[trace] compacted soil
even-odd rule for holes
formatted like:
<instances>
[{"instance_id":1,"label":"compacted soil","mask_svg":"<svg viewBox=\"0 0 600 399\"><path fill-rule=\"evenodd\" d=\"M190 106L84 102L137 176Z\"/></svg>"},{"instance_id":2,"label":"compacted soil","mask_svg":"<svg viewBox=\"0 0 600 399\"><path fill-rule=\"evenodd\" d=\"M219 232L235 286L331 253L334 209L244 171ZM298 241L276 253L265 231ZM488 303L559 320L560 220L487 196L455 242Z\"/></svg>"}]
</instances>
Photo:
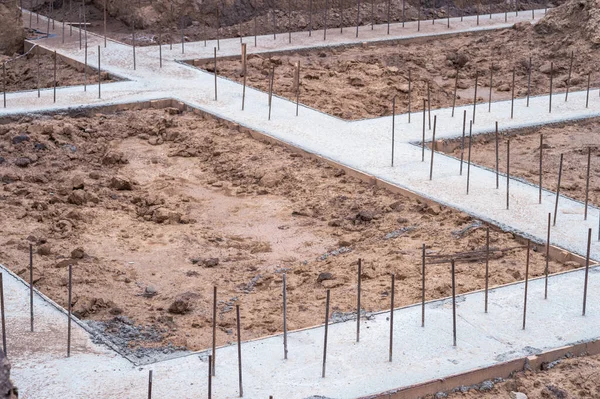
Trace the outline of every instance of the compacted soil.
<instances>
[{"instance_id":1,"label":"compacted soil","mask_svg":"<svg viewBox=\"0 0 600 399\"><path fill-rule=\"evenodd\" d=\"M345 119L360 119L391 115L392 101L396 95L396 113L408 112L409 98L412 111L422 110L424 100L430 100L431 108L450 107L454 102L454 91L457 86L456 105L471 103L475 100L475 82L477 77L477 102L488 102L490 93L490 74L492 78L492 101L509 100L513 93L512 77L515 70L514 97L525 97L530 86L530 96L549 93L550 77L552 71L554 93L587 88L588 72L592 89L600 86L600 63L594 47L600 42L599 29L569 34L571 27L565 21L565 13L573 20L579 16L585 21L582 10L569 11L561 7L550 11L547 17L534 26L524 21L511 29L441 38L422 43L402 43L337 49L333 48L300 53L288 53L273 55L248 55L247 84L267 92L271 75L274 69L274 93L295 101L296 93L294 78L296 64L300 62L300 101L317 109ZM232 59L218 62L218 73L242 83L241 59ZM199 60L194 63L209 70L214 70L212 63ZM574 57L571 70L571 53ZM531 58L531 83L529 80ZM409 91L409 73L411 84Z\"/></svg>"},{"instance_id":2,"label":"compacted soil","mask_svg":"<svg viewBox=\"0 0 600 399\"><path fill-rule=\"evenodd\" d=\"M27 55L15 55L11 57L6 57L0 56L0 79L2 79L2 63L6 61L6 88L7 92L34 90L38 89L38 80L41 89L54 87L54 55L38 53L34 50ZM79 68L73 67L62 60L60 56L57 59L56 83L57 87L66 86L83 85L86 80L89 85L97 84L98 80L97 71L89 69L86 78L83 67ZM101 72L101 78L103 82L108 82L112 80L107 72Z\"/></svg>"},{"instance_id":3,"label":"compacted soil","mask_svg":"<svg viewBox=\"0 0 600 399\"><path fill-rule=\"evenodd\" d=\"M305 159L282 147L260 142L210 119L169 109L126 112L114 115L32 116L0 124L1 165L0 213L4 221L0 261L26 279L29 245L33 244L35 287L66 307L68 264L74 265L74 313L109 335L126 351L147 347L201 349L210 346L213 285L218 287L218 344L235 340L234 304L241 304L243 339L252 339L282 331L282 275L287 272L289 329L295 329L322 323L325 289L332 289L333 320L340 320L355 309L357 259L363 258L363 309L368 312L387 308L391 272L397 275L397 307L420 301L421 246L426 243L428 256L481 249L485 246L485 225L462 213L438 205L432 206L364 183L320 161ZM512 234L491 229L492 249L520 248L494 253L490 262L491 286L524 279L526 252ZM445 297L451 294L450 268L448 263L427 265L427 299ZM457 264L458 293L484 288L484 264L482 260ZM534 246L531 255L532 276L543 274L545 263L543 247ZM556 272L577 267L577 263L550 263L550 271Z\"/></svg>"},{"instance_id":4,"label":"compacted soil","mask_svg":"<svg viewBox=\"0 0 600 399\"><path fill-rule=\"evenodd\" d=\"M563 166L560 189L561 194L585 202L587 173L588 151L590 152L590 167L589 200L591 204L600 205L600 119L589 120L504 132L499 135L499 171L506 173L506 142L509 137L511 142L510 168L511 176L522 178L539 186L540 135L543 135L542 152L542 186L553 191L557 189L560 157L563 153ZM496 151L495 134L473 136L471 159L473 163L495 169ZM460 158L461 152L461 139L439 142L435 148ZM464 159L467 159L468 147L468 137L465 141Z\"/></svg>"}]
</instances>

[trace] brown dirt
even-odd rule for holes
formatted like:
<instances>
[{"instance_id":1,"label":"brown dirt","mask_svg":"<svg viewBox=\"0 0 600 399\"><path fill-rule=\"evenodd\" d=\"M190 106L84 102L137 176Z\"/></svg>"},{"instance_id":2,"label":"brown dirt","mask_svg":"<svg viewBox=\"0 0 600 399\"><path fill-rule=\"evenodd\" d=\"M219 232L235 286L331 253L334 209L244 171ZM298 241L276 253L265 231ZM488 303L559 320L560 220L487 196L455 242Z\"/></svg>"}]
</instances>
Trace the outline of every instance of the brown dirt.
<instances>
[{"instance_id":1,"label":"brown dirt","mask_svg":"<svg viewBox=\"0 0 600 399\"><path fill-rule=\"evenodd\" d=\"M15 0L5 0L0 3L0 56L4 54L11 54L23 50L23 40L24 36L21 28L22 24L18 7L18 2Z\"/></svg>"},{"instance_id":2,"label":"brown dirt","mask_svg":"<svg viewBox=\"0 0 600 399\"><path fill-rule=\"evenodd\" d=\"M560 190L562 194L581 201L585 201L585 194L588 152L591 147L591 160L589 202L600 206L600 149L598 145L600 141L600 119L589 120L513 131L500 135L499 168L503 174L506 170L506 141L509 136L511 140L511 175L524 179L534 184L539 184L539 161L540 133L544 136L543 153L543 167L542 182L543 187L553 191L557 188L560 154L564 154L563 167ZM479 135L473 138L471 159L473 163L495 169L495 134L489 135ZM442 142L437 145L438 149L460 158L461 139ZM468 143L468 137L465 141L465 159L467 159Z\"/></svg>"},{"instance_id":3,"label":"brown dirt","mask_svg":"<svg viewBox=\"0 0 600 399\"><path fill-rule=\"evenodd\" d=\"M389 273L397 273L397 306L418 302L420 295L420 246L427 241L429 255L481 249L485 242L485 229L469 216L445 207L430 206L361 182L317 160L306 160L278 146L264 144L212 121L191 114L175 115L167 110L151 110L77 118L65 116L26 118L0 126L1 145L6 156L0 168L2 191L0 210L6 225L0 256L3 263L25 278L29 242L35 244L35 286L65 307L67 264L74 264L74 310L79 317L108 321L116 315L125 315L139 323L163 330L165 342L198 350L209 346L212 285L219 286L219 344L233 339L234 316L231 305L241 303L244 339L256 338L281 331L281 274L288 272L290 330L321 323L325 288L331 288L333 312L352 312L354 304L356 260L364 259L363 306L368 312L388 307ZM492 286L523 279L525 250L507 251L490 262ZM427 299L449 296L451 290L449 264L427 266ZM482 262L458 264L458 291L463 293L484 287ZM492 247L501 248L520 246L510 233L492 230ZM541 275L545 261L538 249L532 251L532 275ZM578 267L573 262L563 265L551 262L551 272ZM331 272L333 279L317 282L321 272ZM400 237L384 239L392 231Z\"/></svg>"},{"instance_id":4,"label":"brown dirt","mask_svg":"<svg viewBox=\"0 0 600 399\"><path fill-rule=\"evenodd\" d=\"M20 56L6 57L0 56L0 63L7 61L6 67L7 89L8 92L31 90L36 90L38 86L38 75L40 88L52 88L54 85L54 56L49 54L41 54L37 56L34 51L26 55ZM83 67L77 68L70 65L63 61L61 57L57 57L57 87L66 86L83 85L85 80ZM87 76L87 84L92 85L98 83L98 78L97 71L89 69ZM103 82L108 82L112 81L108 73L101 71L101 78ZM38 62L39 64L39 75L38 72Z\"/></svg>"},{"instance_id":5,"label":"brown dirt","mask_svg":"<svg viewBox=\"0 0 600 399\"><path fill-rule=\"evenodd\" d=\"M600 355L585 357L568 357L544 366L544 370L527 371L521 372L503 382L495 384L493 388L484 392L477 389L470 389L466 392L454 392L445 397L449 399L463 398L492 399L511 399L511 392L520 392L526 394L528 399L559 399L582 398L600 398L600 388L597 377L600 372ZM424 399L434 399L434 396L429 396Z\"/></svg>"},{"instance_id":6,"label":"brown dirt","mask_svg":"<svg viewBox=\"0 0 600 399\"><path fill-rule=\"evenodd\" d=\"M408 79L409 69L412 77L411 108L414 112L423 108L423 100L427 98L427 84L430 84L432 108L453 106L456 73L458 69L457 104L472 103L474 98L474 81L478 75L477 102L488 102L490 70L493 61L493 101L511 99L512 72L515 68L515 97L527 96L529 61L532 57L531 95L549 93L550 63L554 63L554 93L565 91L568 81L571 52L573 52L573 69L570 81L571 90L587 88L587 74L591 72L591 87L600 87L600 62L596 54L596 38L591 34L576 34L568 30L546 28L551 22L541 23L535 27L526 22L518 24L515 29L456 36L424 43L398 44L381 46L373 45L344 49L325 49L301 54L295 53L273 56L249 55L248 60L247 84L268 92L269 73L275 68L274 93L295 101L296 95L293 79L296 62L301 64L301 85L300 100L314 108L345 119L371 118L392 114L392 97L397 96L397 112L406 112L408 108ZM242 83L241 60L223 60L218 63L218 73ZM555 21L555 13L563 13L560 7L551 11L545 21ZM207 70L215 71L211 61L204 65Z\"/></svg>"},{"instance_id":7,"label":"brown dirt","mask_svg":"<svg viewBox=\"0 0 600 399\"><path fill-rule=\"evenodd\" d=\"M309 24L309 8L312 1L312 29L321 29L324 25L325 0L297 0L292 3L287 1L244 0L210 1L200 4L181 1L128 1L114 0L108 2L107 35L111 38L128 43L132 41L132 25L136 25L136 44L141 45L157 44L159 33L162 33L163 43L180 42L182 23L185 28L186 41L234 37L255 35L254 17L256 17L257 34L287 33L289 28L293 31L308 30ZM357 6L355 1L329 1L328 28L339 29L341 20L348 30L356 26ZM49 11L48 2L34 2L34 9L44 15L50 14L59 20L78 21L79 17L78 5L74 4L71 9L68 2L64 2L64 9L57 3L54 10ZM103 17L104 0L95 0L86 4L87 16L91 31L104 34ZM422 1L421 19L446 18L446 2ZM475 3L461 0L450 3L450 16L474 15L478 12ZM388 22L387 1L376 0L374 4L374 23L378 24ZM361 1L361 25L371 25L371 1ZM405 20L417 20L419 1L406 1ZM394 1L390 13L390 21L397 22L402 21L402 9L401 2ZM519 5L522 11L548 6L546 1L520 1ZM507 2L491 1L493 12L502 12L510 9ZM217 6L219 10L221 30L217 33ZM488 3L480 7L482 13L489 12ZM26 8L30 7L30 1L23 1ZM292 4L291 19L288 8ZM340 13L340 5L344 12Z\"/></svg>"}]
</instances>

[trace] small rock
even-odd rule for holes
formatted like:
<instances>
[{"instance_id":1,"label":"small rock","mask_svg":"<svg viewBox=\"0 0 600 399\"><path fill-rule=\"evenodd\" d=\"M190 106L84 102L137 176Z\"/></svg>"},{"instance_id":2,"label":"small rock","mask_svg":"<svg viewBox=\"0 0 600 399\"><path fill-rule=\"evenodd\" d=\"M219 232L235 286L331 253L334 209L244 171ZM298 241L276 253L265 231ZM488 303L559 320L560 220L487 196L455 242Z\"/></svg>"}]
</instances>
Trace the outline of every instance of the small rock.
<instances>
[{"instance_id":1,"label":"small rock","mask_svg":"<svg viewBox=\"0 0 600 399\"><path fill-rule=\"evenodd\" d=\"M35 143L34 146L34 150L38 151L42 151L47 150L47 148L46 144L42 143Z\"/></svg>"},{"instance_id":2,"label":"small rock","mask_svg":"<svg viewBox=\"0 0 600 399\"><path fill-rule=\"evenodd\" d=\"M283 178L284 177L280 174L275 172L267 172L260 180L260 185L267 188L271 188L274 187L280 183Z\"/></svg>"},{"instance_id":3,"label":"small rock","mask_svg":"<svg viewBox=\"0 0 600 399\"><path fill-rule=\"evenodd\" d=\"M184 314L190 312L193 308L193 300L198 298L198 294L187 292L177 297L173 303L169 306L168 311L169 313L178 314Z\"/></svg>"},{"instance_id":4,"label":"small rock","mask_svg":"<svg viewBox=\"0 0 600 399\"><path fill-rule=\"evenodd\" d=\"M72 178L72 189L75 190L80 190L84 188L84 180L82 176L81 175L77 175Z\"/></svg>"},{"instance_id":5,"label":"small rock","mask_svg":"<svg viewBox=\"0 0 600 399\"><path fill-rule=\"evenodd\" d=\"M14 145L19 144L26 141L29 141L30 139L28 135L18 135L14 137L13 136L12 142Z\"/></svg>"},{"instance_id":6,"label":"small rock","mask_svg":"<svg viewBox=\"0 0 600 399\"><path fill-rule=\"evenodd\" d=\"M318 275L317 282L323 282L321 281L331 280L334 278L332 274L332 273L327 272L323 272Z\"/></svg>"},{"instance_id":7,"label":"small rock","mask_svg":"<svg viewBox=\"0 0 600 399\"><path fill-rule=\"evenodd\" d=\"M144 291L143 296L147 298L150 298L156 296L158 293L157 289L155 287L151 286L147 286Z\"/></svg>"},{"instance_id":8,"label":"small rock","mask_svg":"<svg viewBox=\"0 0 600 399\"><path fill-rule=\"evenodd\" d=\"M208 258L202 260L202 265L206 267L210 268L218 266L219 262L219 258Z\"/></svg>"},{"instance_id":9,"label":"small rock","mask_svg":"<svg viewBox=\"0 0 600 399\"><path fill-rule=\"evenodd\" d=\"M31 159L27 157L20 157L15 160L15 164L16 166L24 168L29 166L31 163Z\"/></svg>"},{"instance_id":10,"label":"small rock","mask_svg":"<svg viewBox=\"0 0 600 399\"><path fill-rule=\"evenodd\" d=\"M492 390L494 386L494 384L491 380L487 380L483 382L482 382L480 386L479 385L479 390L485 392Z\"/></svg>"},{"instance_id":11,"label":"small rock","mask_svg":"<svg viewBox=\"0 0 600 399\"><path fill-rule=\"evenodd\" d=\"M509 84L505 83L506 84L502 84L496 89L500 92L507 92L511 90L511 88Z\"/></svg>"},{"instance_id":12,"label":"small rock","mask_svg":"<svg viewBox=\"0 0 600 399\"><path fill-rule=\"evenodd\" d=\"M37 250L37 253L42 256L46 256L51 254L51 248L48 244L44 244L44 245L39 246Z\"/></svg>"},{"instance_id":13,"label":"small rock","mask_svg":"<svg viewBox=\"0 0 600 399\"><path fill-rule=\"evenodd\" d=\"M81 259L85 256L85 252L83 248L79 247L78 247L71 251L71 258L74 259Z\"/></svg>"},{"instance_id":14,"label":"small rock","mask_svg":"<svg viewBox=\"0 0 600 399\"><path fill-rule=\"evenodd\" d=\"M133 183L128 179L122 177L114 176L116 177L112 177L110 183L110 187L115 189L118 190L132 190L133 188Z\"/></svg>"},{"instance_id":15,"label":"small rock","mask_svg":"<svg viewBox=\"0 0 600 399\"><path fill-rule=\"evenodd\" d=\"M528 399L527 395L523 393L519 392L511 391L509 395L511 399Z\"/></svg>"},{"instance_id":16,"label":"small rock","mask_svg":"<svg viewBox=\"0 0 600 399\"><path fill-rule=\"evenodd\" d=\"M86 203L87 201L87 197L85 191L81 190L75 190L70 193L68 197L68 202L75 205L82 205Z\"/></svg>"},{"instance_id":17,"label":"small rock","mask_svg":"<svg viewBox=\"0 0 600 399\"><path fill-rule=\"evenodd\" d=\"M552 69L551 68L551 63L550 61L546 61L540 68L539 71L544 74L550 74ZM555 67L554 72L556 72L556 68Z\"/></svg>"},{"instance_id":18,"label":"small rock","mask_svg":"<svg viewBox=\"0 0 600 399\"><path fill-rule=\"evenodd\" d=\"M362 210L357 214L355 219L358 220L367 222L373 220L374 218L374 213L371 211L366 210Z\"/></svg>"},{"instance_id":19,"label":"small rock","mask_svg":"<svg viewBox=\"0 0 600 399\"><path fill-rule=\"evenodd\" d=\"M350 85L356 87L363 87L365 86L364 82L361 78L355 77L350 79Z\"/></svg>"}]
</instances>

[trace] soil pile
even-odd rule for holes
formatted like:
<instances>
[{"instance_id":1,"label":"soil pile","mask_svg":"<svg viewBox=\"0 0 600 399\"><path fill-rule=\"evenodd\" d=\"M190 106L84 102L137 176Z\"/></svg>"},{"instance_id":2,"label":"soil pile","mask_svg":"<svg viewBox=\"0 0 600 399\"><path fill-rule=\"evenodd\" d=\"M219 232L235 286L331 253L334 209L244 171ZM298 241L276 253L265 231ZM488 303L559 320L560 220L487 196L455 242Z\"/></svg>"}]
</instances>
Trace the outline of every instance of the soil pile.
<instances>
[{"instance_id":1,"label":"soil pile","mask_svg":"<svg viewBox=\"0 0 600 399\"><path fill-rule=\"evenodd\" d=\"M23 33L21 16L18 8L18 4L16 0L4 0L0 2L0 55L11 55L22 50L24 37Z\"/></svg>"},{"instance_id":2,"label":"soil pile","mask_svg":"<svg viewBox=\"0 0 600 399\"><path fill-rule=\"evenodd\" d=\"M593 45L600 45L600 1L596 0L571 0L549 11L548 15L543 18L535 27L536 32L543 35L551 35L558 38L564 39L569 37L579 42L587 42Z\"/></svg>"}]
</instances>

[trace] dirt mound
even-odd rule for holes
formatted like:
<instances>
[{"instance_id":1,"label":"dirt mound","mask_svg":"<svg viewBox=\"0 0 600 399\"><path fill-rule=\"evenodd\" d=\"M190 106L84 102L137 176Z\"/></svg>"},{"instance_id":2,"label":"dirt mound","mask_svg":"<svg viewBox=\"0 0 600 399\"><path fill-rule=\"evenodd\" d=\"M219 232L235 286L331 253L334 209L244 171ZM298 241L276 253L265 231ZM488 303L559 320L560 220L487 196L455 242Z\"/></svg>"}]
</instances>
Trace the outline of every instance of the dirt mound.
<instances>
[{"instance_id":1,"label":"dirt mound","mask_svg":"<svg viewBox=\"0 0 600 399\"><path fill-rule=\"evenodd\" d=\"M23 35L21 18L19 9L18 9L16 0L4 0L0 2L0 54L11 55L21 50L23 46Z\"/></svg>"},{"instance_id":2,"label":"dirt mound","mask_svg":"<svg viewBox=\"0 0 600 399\"><path fill-rule=\"evenodd\" d=\"M594 45L600 45L600 1L596 0L573 0L565 3L549 11L548 15L541 20L535 27L535 31L540 34L560 34L561 36L568 35L574 38L580 37L585 39Z\"/></svg>"}]
</instances>

